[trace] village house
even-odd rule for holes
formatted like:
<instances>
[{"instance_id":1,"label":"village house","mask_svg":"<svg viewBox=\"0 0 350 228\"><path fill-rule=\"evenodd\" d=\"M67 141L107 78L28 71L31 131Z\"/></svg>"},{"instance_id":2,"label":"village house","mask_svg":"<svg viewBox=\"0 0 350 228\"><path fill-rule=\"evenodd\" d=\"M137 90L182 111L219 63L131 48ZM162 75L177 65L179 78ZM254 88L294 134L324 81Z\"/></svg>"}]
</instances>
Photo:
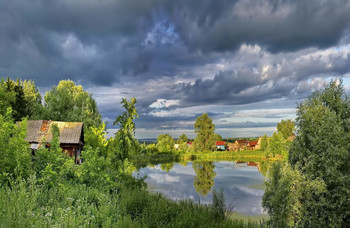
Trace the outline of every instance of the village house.
<instances>
[{"instance_id":1,"label":"village house","mask_svg":"<svg viewBox=\"0 0 350 228\"><path fill-rule=\"evenodd\" d=\"M248 148L248 146L249 140L236 140L234 144L235 144L235 147L238 148L234 150L243 150Z\"/></svg>"},{"instance_id":2,"label":"village house","mask_svg":"<svg viewBox=\"0 0 350 228\"><path fill-rule=\"evenodd\" d=\"M218 151L225 151L226 150L225 146L226 142L224 141L216 141L216 145L215 143L216 149Z\"/></svg>"},{"instance_id":3,"label":"village house","mask_svg":"<svg viewBox=\"0 0 350 228\"><path fill-rule=\"evenodd\" d=\"M75 162L77 163L81 162L79 158L84 145L84 141L83 122L63 122L57 121L35 120L28 120L27 130L27 134L25 140L29 142L33 153L42 146L43 143L46 143L45 147L50 148L50 144L52 140L52 126L55 125L57 126L60 132L60 147L71 157L75 156Z\"/></svg>"},{"instance_id":4,"label":"village house","mask_svg":"<svg viewBox=\"0 0 350 228\"><path fill-rule=\"evenodd\" d=\"M191 148L193 147L193 143L191 142L187 142L187 146Z\"/></svg>"},{"instance_id":5,"label":"village house","mask_svg":"<svg viewBox=\"0 0 350 228\"><path fill-rule=\"evenodd\" d=\"M255 147L255 149L260 149L261 147L261 143L262 137L259 137L257 143Z\"/></svg>"},{"instance_id":6,"label":"village house","mask_svg":"<svg viewBox=\"0 0 350 228\"><path fill-rule=\"evenodd\" d=\"M248 146L249 150L253 150L258 149L256 147L258 143L258 141L252 141L248 143L249 147Z\"/></svg>"}]
</instances>

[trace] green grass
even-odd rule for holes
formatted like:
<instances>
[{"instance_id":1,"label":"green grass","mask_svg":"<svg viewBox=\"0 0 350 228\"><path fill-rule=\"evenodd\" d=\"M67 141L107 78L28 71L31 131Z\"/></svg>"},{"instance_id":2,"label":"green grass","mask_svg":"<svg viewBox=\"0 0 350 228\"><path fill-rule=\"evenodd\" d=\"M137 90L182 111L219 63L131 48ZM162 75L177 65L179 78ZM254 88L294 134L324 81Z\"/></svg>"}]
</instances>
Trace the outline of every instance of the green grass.
<instances>
[{"instance_id":1,"label":"green grass","mask_svg":"<svg viewBox=\"0 0 350 228\"><path fill-rule=\"evenodd\" d=\"M159 194L148 193L145 188L128 187L121 181L119 187L113 190L102 186L90 186L69 182L62 182L57 186L53 188L48 188L44 185L38 184L36 178L32 176L28 181L20 180L11 184L11 186L0 185L0 221L1 227L258 227L261 225L254 221L245 221L242 219L231 219L224 220L216 215L216 208L211 205L198 205L191 201L172 201Z\"/></svg>"}]
</instances>

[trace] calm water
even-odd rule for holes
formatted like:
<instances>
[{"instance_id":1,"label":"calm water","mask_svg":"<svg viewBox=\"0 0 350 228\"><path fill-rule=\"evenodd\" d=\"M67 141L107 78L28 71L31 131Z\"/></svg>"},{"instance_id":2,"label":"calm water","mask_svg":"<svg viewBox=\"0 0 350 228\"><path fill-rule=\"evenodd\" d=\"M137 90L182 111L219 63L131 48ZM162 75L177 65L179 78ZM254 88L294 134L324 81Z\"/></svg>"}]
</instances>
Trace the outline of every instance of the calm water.
<instances>
[{"instance_id":1,"label":"calm water","mask_svg":"<svg viewBox=\"0 0 350 228\"><path fill-rule=\"evenodd\" d=\"M191 199L196 202L205 203L212 203L212 190L222 188L225 196L226 205L235 204L235 211L248 215L258 215L265 214L261 205L262 197L264 193L263 186L264 178L256 166L248 166L247 163L237 163L232 161L210 162L194 162L184 163L170 163L155 165L150 165L135 172L133 176L147 176L146 181L150 191L160 192L167 197L174 200L187 199Z\"/></svg>"}]
</instances>

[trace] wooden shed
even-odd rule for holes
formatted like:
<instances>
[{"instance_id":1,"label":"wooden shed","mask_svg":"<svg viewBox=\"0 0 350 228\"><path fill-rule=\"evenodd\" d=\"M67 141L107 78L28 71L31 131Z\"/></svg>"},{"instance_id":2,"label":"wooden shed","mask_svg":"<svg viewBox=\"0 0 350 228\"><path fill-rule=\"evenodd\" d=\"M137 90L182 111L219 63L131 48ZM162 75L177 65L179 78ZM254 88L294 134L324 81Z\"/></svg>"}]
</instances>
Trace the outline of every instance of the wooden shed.
<instances>
[{"instance_id":1,"label":"wooden shed","mask_svg":"<svg viewBox=\"0 0 350 228\"><path fill-rule=\"evenodd\" d=\"M60 147L71 157L75 157L76 162L80 161L79 157L83 148L84 142L83 122L63 122L57 121L35 120L28 120L27 133L25 140L29 142L33 151L37 149L45 142L48 149L52 140L52 132L51 130L53 125L57 125L60 132Z\"/></svg>"}]
</instances>

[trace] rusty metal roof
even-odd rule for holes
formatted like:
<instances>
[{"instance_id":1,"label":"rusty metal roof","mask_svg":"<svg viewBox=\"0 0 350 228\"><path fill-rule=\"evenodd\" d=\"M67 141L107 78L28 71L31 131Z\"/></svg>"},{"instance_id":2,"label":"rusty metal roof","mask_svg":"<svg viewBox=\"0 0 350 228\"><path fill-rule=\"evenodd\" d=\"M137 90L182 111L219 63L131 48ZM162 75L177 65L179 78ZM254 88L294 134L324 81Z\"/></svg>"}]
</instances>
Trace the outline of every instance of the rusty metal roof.
<instances>
[{"instance_id":1,"label":"rusty metal roof","mask_svg":"<svg viewBox=\"0 0 350 228\"><path fill-rule=\"evenodd\" d=\"M57 121L35 120L28 120L27 133L26 140L32 143L40 143L44 140L47 142L51 142L52 138L52 133L51 131L53 124L56 124L59 129L60 133L60 143L71 144L79 144L81 140L84 141L83 136L83 122L63 122Z\"/></svg>"}]
</instances>

